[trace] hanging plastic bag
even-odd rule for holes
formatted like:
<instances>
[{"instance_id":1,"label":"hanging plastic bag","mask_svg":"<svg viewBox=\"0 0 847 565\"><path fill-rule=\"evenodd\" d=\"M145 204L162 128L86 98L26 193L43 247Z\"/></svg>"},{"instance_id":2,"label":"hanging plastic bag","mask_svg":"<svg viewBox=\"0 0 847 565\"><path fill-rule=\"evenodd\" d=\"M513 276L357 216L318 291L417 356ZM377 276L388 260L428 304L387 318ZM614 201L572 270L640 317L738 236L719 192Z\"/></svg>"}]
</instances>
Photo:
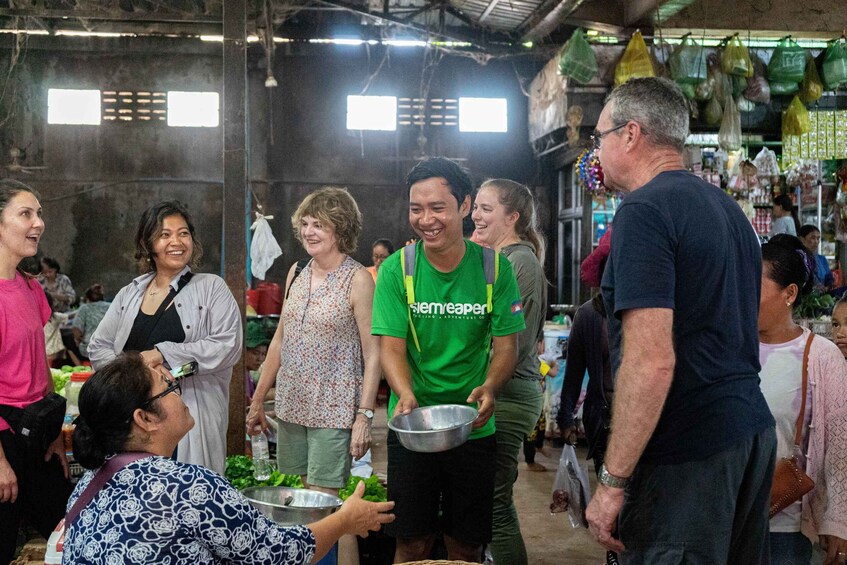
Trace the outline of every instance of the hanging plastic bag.
<instances>
[{"instance_id":1,"label":"hanging plastic bag","mask_svg":"<svg viewBox=\"0 0 847 565\"><path fill-rule=\"evenodd\" d=\"M835 89L847 82L847 41L843 35L840 39L830 42L824 54L820 78L822 78L827 90Z\"/></svg>"},{"instance_id":2,"label":"hanging plastic bag","mask_svg":"<svg viewBox=\"0 0 847 565\"><path fill-rule=\"evenodd\" d=\"M805 104L810 104L815 102L822 97L823 89L823 84L818 73L814 58L808 56L805 73L800 89L800 97Z\"/></svg>"},{"instance_id":3,"label":"hanging plastic bag","mask_svg":"<svg viewBox=\"0 0 847 565\"><path fill-rule=\"evenodd\" d=\"M809 112L800 100L798 96L794 97L788 108L782 115L782 132L783 136L799 136L811 130L811 126Z\"/></svg>"},{"instance_id":4,"label":"hanging plastic bag","mask_svg":"<svg viewBox=\"0 0 847 565\"><path fill-rule=\"evenodd\" d=\"M727 97L725 104L721 124L718 135L718 143L720 147L728 152L735 151L741 148L742 144L741 127L741 117L736 105L732 97Z\"/></svg>"},{"instance_id":5,"label":"hanging plastic bag","mask_svg":"<svg viewBox=\"0 0 847 565\"><path fill-rule=\"evenodd\" d=\"M799 83L794 82L790 83L773 82L773 80L770 84L771 95L788 95L796 93L799 91Z\"/></svg>"},{"instance_id":6,"label":"hanging plastic bag","mask_svg":"<svg viewBox=\"0 0 847 565\"><path fill-rule=\"evenodd\" d=\"M730 76L721 71L720 66L715 66L710 69L710 75L714 76L715 81L714 98L717 98L723 105L723 102L727 96L732 96L732 81Z\"/></svg>"},{"instance_id":7,"label":"hanging plastic bag","mask_svg":"<svg viewBox=\"0 0 847 565\"><path fill-rule=\"evenodd\" d=\"M721 105L716 96L707 102L707 103L703 113L703 118L707 125L716 126L721 123L723 112Z\"/></svg>"},{"instance_id":8,"label":"hanging plastic bag","mask_svg":"<svg viewBox=\"0 0 847 565\"><path fill-rule=\"evenodd\" d=\"M744 97L749 100L758 103L769 104L771 96L770 86L767 81L763 76L754 76L747 79L747 87L744 92Z\"/></svg>"},{"instance_id":9,"label":"hanging plastic bag","mask_svg":"<svg viewBox=\"0 0 847 565\"><path fill-rule=\"evenodd\" d=\"M683 39L681 45L669 56L669 64L671 77L677 82L681 84L696 84L706 79L708 70L707 63L707 53L704 47L699 45L687 34Z\"/></svg>"},{"instance_id":10,"label":"hanging plastic bag","mask_svg":"<svg viewBox=\"0 0 847 565\"><path fill-rule=\"evenodd\" d=\"M735 98L736 105L739 111L743 113L752 112L755 108L755 103L741 96Z\"/></svg>"},{"instance_id":11,"label":"hanging plastic bag","mask_svg":"<svg viewBox=\"0 0 847 565\"><path fill-rule=\"evenodd\" d=\"M631 78L646 77L654 77L655 73L649 52L640 31L636 31L632 36L628 44L620 61L615 69L615 85L618 86L624 83Z\"/></svg>"},{"instance_id":12,"label":"hanging plastic bag","mask_svg":"<svg viewBox=\"0 0 847 565\"><path fill-rule=\"evenodd\" d=\"M753 65L747 48L736 33L732 37L724 49L721 61L721 65L724 73L732 75L738 75L748 77L753 76Z\"/></svg>"},{"instance_id":13,"label":"hanging plastic bag","mask_svg":"<svg viewBox=\"0 0 847 565\"><path fill-rule=\"evenodd\" d=\"M806 68L806 51L801 47L789 36L780 40L777 45L768 64L768 77L771 82L786 83L796 83L803 80Z\"/></svg>"},{"instance_id":14,"label":"hanging plastic bag","mask_svg":"<svg viewBox=\"0 0 847 565\"><path fill-rule=\"evenodd\" d=\"M273 216L264 216L256 211L256 219L251 228L254 232L251 244L250 252L251 264L251 271L254 277L264 279L267 271L271 266L276 258L282 255L282 250L273 236L268 220L273 218Z\"/></svg>"},{"instance_id":15,"label":"hanging plastic bag","mask_svg":"<svg viewBox=\"0 0 847 565\"><path fill-rule=\"evenodd\" d=\"M550 508L551 513L568 512L570 522L573 528L587 528L588 524L584 514L591 499L591 495L587 473L580 464L573 445L565 444L563 448L553 485Z\"/></svg>"},{"instance_id":16,"label":"hanging plastic bag","mask_svg":"<svg viewBox=\"0 0 847 565\"><path fill-rule=\"evenodd\" d=\"M581 28L577 28L565 45L560 56L558 70L560 75L572 78L578 82L584 84L589 82L596 74L598 69L596 57L592 48L585 38L585 34Z\"/></svg>"}]
</instances>

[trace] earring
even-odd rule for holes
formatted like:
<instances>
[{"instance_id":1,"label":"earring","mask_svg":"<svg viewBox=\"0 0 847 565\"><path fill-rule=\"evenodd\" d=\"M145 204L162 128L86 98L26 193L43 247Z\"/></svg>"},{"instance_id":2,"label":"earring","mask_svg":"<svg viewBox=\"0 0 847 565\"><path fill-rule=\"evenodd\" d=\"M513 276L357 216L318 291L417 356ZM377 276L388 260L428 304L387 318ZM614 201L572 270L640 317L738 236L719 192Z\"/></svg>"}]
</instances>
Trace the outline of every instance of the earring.
<instances>
[{"instance_id":1,"label":"earring","mask_svg":"<svg viewBox=\"0 0 847 565\"><path fill-rule=\"evenodd\" d=\"M786 306L791 307L792 305L791 301L786 301Z\"/></svg>"}]
</instances>

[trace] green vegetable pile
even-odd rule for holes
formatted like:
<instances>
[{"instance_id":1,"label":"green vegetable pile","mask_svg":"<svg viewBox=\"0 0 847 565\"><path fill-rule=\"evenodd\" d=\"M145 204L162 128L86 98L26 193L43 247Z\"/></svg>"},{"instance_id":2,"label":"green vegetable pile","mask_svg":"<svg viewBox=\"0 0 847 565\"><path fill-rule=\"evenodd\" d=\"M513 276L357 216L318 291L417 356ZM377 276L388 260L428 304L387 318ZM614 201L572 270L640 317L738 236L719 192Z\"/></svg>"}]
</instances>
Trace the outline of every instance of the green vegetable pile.
<instances>
[{"instance_id":1,"label":"green vegetable pile","mask_svg":"<svg viewBox=\"0 0 847 565\"><path fill-rule=\"evenodd\" d=\"M351 476L348 480L346 486L339 491L339 498L346 500L354 491L358 483L363 481L365 484L365 491L362 499L373 502L383 502L387 501L387 489L380 483L379 478L375 475L366 479L356 476Z\"/></svg>"},{"instance_id":2,"label":"green vegetable pile","mask_svg":"<svg viewBox=\"0 0 847 565\"><path fill-rule=\"evenodd\" d=\"M831 295L815 290L803 297L800 304L795 313L797 317L804 318L816 318L826 315L830 315L835 302L834 298Z\"/></svg>"},{"instance_id":3,"label":"green vegetable pile","mask_svg":"<svg viewBox=\"0 0 847 565\"><path fill-rule=\"evenodd\" d=\"M61 396L65 396L65 387L73 372L86 372L91 371L91 367L81 366L73 366L65 365L60 369L50 369L55 392Z\"/></svg>"},{"instance_id":4,"label":"green vegetable pile","mask_svg":"<svg viewBox=\"0 0 847 565\"><path fill-rule=\"evenodd\" d=\"M268 480L258 481L253 477L254 467L251 457L243 455L226 457L225 477L233 487L239 490L255 486L281 486L302 488L304 485L299 475L287 475L274 470ZM358 483L363 481L365 485L364 499L373 502L387 502L387 490L380 482L378 477L374 475L367 479L355 476L350 477L345 487L339 491L339 497L345 501L354 491Z\"/></svg>"},{"instance_id":5,"label":"green vegetable pile","mask_svg":"<svg viewBox=\"0 0 847 565\"><path fill-rule=\"evenodd\" d=\"M239 490L255 486L270 486L303 487L303 483L299 475L285 475L276 470L273 471L268 479L263 481L257 481L254 476L254 466L251 458L244 455L230 456L226 457L225 477L233 487Z\"/></svg>"}]
</instances>

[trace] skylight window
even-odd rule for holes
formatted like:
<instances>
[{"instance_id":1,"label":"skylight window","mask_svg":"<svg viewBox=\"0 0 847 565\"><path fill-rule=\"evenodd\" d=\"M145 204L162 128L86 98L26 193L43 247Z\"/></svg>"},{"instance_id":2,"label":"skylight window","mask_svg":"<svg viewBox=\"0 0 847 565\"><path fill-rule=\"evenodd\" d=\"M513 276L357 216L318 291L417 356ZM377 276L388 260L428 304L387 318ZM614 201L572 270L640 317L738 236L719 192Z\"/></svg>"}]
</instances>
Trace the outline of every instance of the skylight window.
<instances>
[{"instance_id":1,"label":"skylight window","mask_svg":"<svg viewBox=\"0 0 847 565\"><path fill-rule=\"evenodd\" d=\"M215 92L199 92L169 91L167 95L167 122L169 126L180 127L217 127L219 123L219 94Z\"/></svg>"},{"instance_id":2,"label":"skylight window","mask_svg":"<svg viewBox=\"0 0 847 565\"><path fill-rule=\"evenodd\" d=\"M86 125L99 125L101 121L101 98L99 90L53 89L48 89L48 124Z\"/></svg>"},{"instance_id":3,"label":"skylight window","mask_svg":"<svg viewBox=\"0 0 847 565\"><path fill-rule=\"evenodd\" d=\"M347 130L356 130L396 131L397 126L397 98L392 96L363 96L349 95L347 99Z\"/></svg>"},{"instance_id":4,"label":"skylight window","mask_svg":"<svg viewBox=\"0 0 847 565\"><path fill-rule=\"evenodd\" d=\"M507 132L507 100L503 98L479 98L459 97L459 132L491 132L498 133Z\"/></svg>"}]
</instances>

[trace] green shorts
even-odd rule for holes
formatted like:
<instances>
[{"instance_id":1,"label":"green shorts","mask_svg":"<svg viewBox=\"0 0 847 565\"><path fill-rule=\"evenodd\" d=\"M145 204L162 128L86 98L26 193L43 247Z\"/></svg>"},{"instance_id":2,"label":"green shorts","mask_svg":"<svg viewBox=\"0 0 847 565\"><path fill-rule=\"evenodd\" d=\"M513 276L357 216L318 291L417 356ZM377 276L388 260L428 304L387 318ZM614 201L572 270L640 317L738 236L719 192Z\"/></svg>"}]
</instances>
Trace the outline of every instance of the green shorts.
<instances>
[{"instance_id":1,"label":"green shorts","mask_svg":"<svg viewBox=\"0 0 847 565\"><path fill-rule=\"evenodd\" d=\"M312 428L278 420L277 445L277 465L280 472L286 474L297 474L306 477L305 481L311 485L327 488L341 488L346 485L350 472L352 457L350 453L351 429Z\"/></svg>"}]
</instances>

